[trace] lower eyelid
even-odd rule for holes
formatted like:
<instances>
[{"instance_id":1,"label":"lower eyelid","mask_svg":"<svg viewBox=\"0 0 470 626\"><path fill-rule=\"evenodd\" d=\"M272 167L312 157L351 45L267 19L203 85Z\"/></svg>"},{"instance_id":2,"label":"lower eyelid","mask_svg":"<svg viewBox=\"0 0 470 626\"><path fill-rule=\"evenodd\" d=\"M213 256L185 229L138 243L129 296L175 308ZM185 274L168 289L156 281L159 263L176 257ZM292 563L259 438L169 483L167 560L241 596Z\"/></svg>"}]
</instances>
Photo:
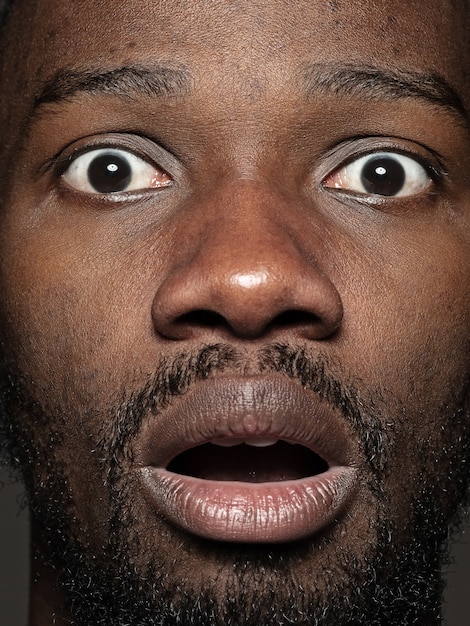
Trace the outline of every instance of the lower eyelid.
<instances>
[{"instance_id":1,"label":"lower eyelid","mask_svg":"<svg viewBox=\"0 0 470 626\"><path fill-rule=\"evenodd\" d=\"M367 195L392 198L416 195L424 191L427 187L431 187L435 181L427 167L414 157L390 151L379 150L375 152L360 156L337 168L323 179L322 184L324 188L348 191L355 194L367 196ZM389 160L398 162L404 173L404 179L401 188L394 193L383 193L365 189L361 172L361 167L366 166L368 161L372 161L375 156L378 162ZM379 185L380 181L374 181ZM357 167L357 172L353 170ZM387 170L385 165L385 174Z\"/></svg>"},{"instance_id":2,"label":"lower eyelid","mask_svg":"<svg viewBox=\"0 0 470 626\"><path fill-rule=\"evenodd\" d=\"M165 170L126 150L121 150L117 148L100 147L95 148L75 157L70 164L70 158L67 165L60 177L73 189L82 192L96 195L132 192L148 189L157 189L171 185L172 178ZM126 183L119 188L119 181L116 175L116 189L112 189L113 179L113 170L109 170L109 189L106 189L106 180L102 190L95 188L91 182L89 172L94 159L98 159L100 155L104 157L109 156L109 169L112 164L117 172L119 168L119 159L124 169L123 175ZM116 163L112 163L113 157ZM104 160L103 166L107 165Z\"/></svg>"}]
</instances>

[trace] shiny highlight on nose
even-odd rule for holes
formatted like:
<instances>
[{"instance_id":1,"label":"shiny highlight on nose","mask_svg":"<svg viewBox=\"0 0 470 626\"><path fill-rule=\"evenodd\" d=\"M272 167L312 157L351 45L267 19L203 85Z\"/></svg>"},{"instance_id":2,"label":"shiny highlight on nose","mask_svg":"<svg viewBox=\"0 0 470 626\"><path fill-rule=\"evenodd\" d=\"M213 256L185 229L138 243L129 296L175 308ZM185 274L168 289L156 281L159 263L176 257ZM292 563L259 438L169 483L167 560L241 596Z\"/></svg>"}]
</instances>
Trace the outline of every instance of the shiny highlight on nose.
<instances>
[{"instance_id":1,"label":"shiny highlight on nose","mask_svg":"<svg viewBox=\"0 0 470 626\"><path fill-rule=\"evenodd\" d=\"M268 282L269 276L268 271L258 271L254 272L242 272L234 274L230 278L230 284L234 286L238 286L246 289L250 289L255 288L264 284Z\"/></svg>"},{"instance_id":2,"label":"shiny highlight on nose","mask_svg":"<svg viewBox=\"0 0 470 626\"><path fill-rule=\"evenodd\" d=\"M155 294L152 310L154 328L160 336L173 340L196 340L210 342L228 338L247 341L269 337L319 340L331 337L340 326L343 315L342 301L329 272L328 257L319 253L323 245L321 220L312 228L311 218L302 203L285 195L273 184L257 180L235 180L221 183L213 192L199 198L191 207L191 220L180 224L180 257L177 264L169 268Z\"/></svg>"}]
</instances>

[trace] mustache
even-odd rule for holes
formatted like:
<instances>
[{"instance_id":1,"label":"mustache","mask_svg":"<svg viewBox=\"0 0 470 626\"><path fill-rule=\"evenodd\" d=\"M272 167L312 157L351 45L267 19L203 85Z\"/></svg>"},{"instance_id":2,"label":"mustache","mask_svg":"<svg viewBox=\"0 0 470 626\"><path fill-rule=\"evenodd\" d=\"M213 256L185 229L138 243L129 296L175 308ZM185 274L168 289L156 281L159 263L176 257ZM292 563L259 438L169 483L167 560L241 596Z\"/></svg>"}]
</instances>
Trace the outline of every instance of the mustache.
<instances>
[{"instance_id":1,"label":"mustache","mask_svg":"<svg viewBox=\"0 0 470 626\"><path fill-rule=\"evenodd\" d=\"M280 374L298 382L300 386L314 392L342 415L349 423L360 442L365 460L374 475L379 476L383 473L386 463L386 453L390 446L391 430L387 420L383 419L382 410L385 404L379 390L369 391L365 399L359 390L365 387L359 380L351 381L343 374L340 381L333 373L333 369L326 358L320 355L310 356L305 348L282 343L274 343L263 347L254 355L249 355L229 345L220 343L205 346L197 350L163 358L153 374L142 388L129 394L113 412L112 419L108 420L114 430L101 440L101 447L105 453L104 458L112 459L113 468L107 468L110 474L118 474L124 460L132 460L129 443L138 433L144 420L149 414L157 415L199 382L228 372L239 375L259 375Z\"/></svg>"}]
</instances>

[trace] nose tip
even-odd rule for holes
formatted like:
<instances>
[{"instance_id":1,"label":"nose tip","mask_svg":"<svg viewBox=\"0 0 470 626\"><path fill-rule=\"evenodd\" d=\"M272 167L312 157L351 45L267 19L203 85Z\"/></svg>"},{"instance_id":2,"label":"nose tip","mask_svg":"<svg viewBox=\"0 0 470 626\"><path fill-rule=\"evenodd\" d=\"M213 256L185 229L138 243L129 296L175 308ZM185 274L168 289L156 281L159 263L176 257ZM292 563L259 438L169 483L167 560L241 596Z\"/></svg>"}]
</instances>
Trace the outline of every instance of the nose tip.
<instances>
[{"instance_id":1,"label":"nose tip","mask_svg":"<svg viewBox=\"0 0 470 626\"><path fill-rule=\"evenodd\" d=\"M225 246L223 258L213 248L198 255L188 264L171 273L158 289L153 304L153 323L158 333L167 339L184 340L197 338L204 341L225 339L230 336L242 339L273 338L287 332L303 339L323 339L332 335L339 328L343 315L342 301L332 282L315 267L303 260L299 252L271 248L269 255L257 253L258 259L253 259L253 253L241 256L241 252Z\"/></svg>"},{"instance_id":2,"label":"nose tip","mask_svg":"<svg viewBox=\"0 0 470 626\"><path fill-rule=\"evenodd\" d=\"M174 234L177 254L171 259L155 294L152 311L154 328L161 337L174 340L198 339L202 342L226 340L234 337L250 340L269 337L274 342L284 333L307 339L323 339L335 333L341 324L343 309L339 294L326 271L328 254L321 238L322 228L306 215L305 207L282 193L276 185L257 181L235 181L236 184L221 185L209 198L199 199L185 213L185 221L180 220Z\"/></svg>"}]
</instances>

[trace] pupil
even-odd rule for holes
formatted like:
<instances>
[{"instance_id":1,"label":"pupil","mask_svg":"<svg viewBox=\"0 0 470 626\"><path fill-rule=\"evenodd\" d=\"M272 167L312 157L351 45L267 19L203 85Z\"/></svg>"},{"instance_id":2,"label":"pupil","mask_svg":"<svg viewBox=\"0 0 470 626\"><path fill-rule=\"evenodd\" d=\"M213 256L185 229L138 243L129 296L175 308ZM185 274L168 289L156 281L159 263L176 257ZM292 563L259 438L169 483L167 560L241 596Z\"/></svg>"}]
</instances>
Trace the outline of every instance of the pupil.
<instances>
[{"instance_id":1,"label":"pupil","mask_svg":"<svg viewBox=\"0 0 470 626\"><path fill-rule=\"evenodd\" d=\"M361 175L361 182L366 192L373 194L387 196L393 196L399 193L403 188L405 181L405 172L403 167L398 161L391 157L387 156L379 156L368 161L363 168Z\"/></svg>"},{"instance_id":2,"label":"pupil","mask_svg":"<svg viewBox=\"0 0 470 626\"><path fill-rule=\"evenodd\" d=\"M98 193L114 193L124 191L130 183L132 177L132 173L130 165L124 158L112 153L106 153L98 156L91 162L88 168L88 178L91 185Z\"/></svg>"}]
</instances>

